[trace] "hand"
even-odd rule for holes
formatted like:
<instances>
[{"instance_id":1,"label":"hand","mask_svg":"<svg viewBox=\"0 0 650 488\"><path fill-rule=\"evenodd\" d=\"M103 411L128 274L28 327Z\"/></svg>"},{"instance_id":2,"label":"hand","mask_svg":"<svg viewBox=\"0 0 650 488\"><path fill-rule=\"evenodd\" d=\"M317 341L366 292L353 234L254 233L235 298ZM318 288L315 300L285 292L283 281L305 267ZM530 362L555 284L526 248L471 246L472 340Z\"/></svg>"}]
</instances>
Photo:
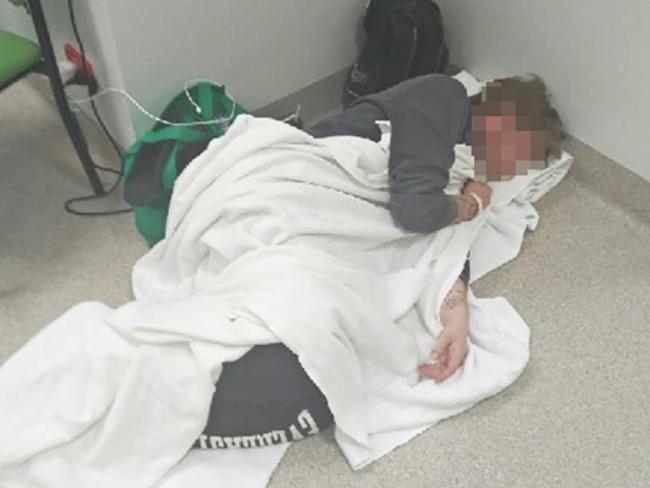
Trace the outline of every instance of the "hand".
<instances>
[{"instance_id":1,"label":"hand","mask_svg":"<svg viewBox=\"0 0 650 488\"><path fill-rule=\"evenodd\" d=\"M470 196L457 195L453 197L457 207L457 215L453 222L455 224L471 220L477 215L479 210L477 202Z\"/></svg>"},{"instance_id":2,"label":"hand","mask_svg":"<svg viewBox=\"0 0 650 488\"><path fill-rule=\"evenodd\" d=\"M458 279L444 300L440 315L443 328L431 353L431 357L438 362L432 365L428 364L420 365L418 369L421 376L433 379L437 382L444 381L454 373L463 362L468 352L467 340L469 325L469 311L466 297L467 293L466 286L462 280Z\"/></svg>"},{"instance_id":3,"label":"hand","mask_svg":"<svg viewBox=\"0 0 650 488\"><path fill-rule=\"evenodd\" d=\"M417 368L421 376L432 379L438 382L444 381L452 375L463 363L468 351L467 339L468 331L467 327L460 324L453 324L444 328L438 337L437 341L431 353L433 360L438 360L433 365L429 364L422 364Z\"/></svg>"},{"instance_id":4,"label":"hand","mask_svg":"<svg viewBox=\"0 0 650 488\"><path fill-rule=\"evenodd\" d=\"M474 193L476 195L481 199L482 205L484 209L490 205L491 201L492 191L491 187L484 183L476 181L472 181L467 184L463 190L462 194L466 196L470 196L470 193Z\"/></svg>"}]
</instances>

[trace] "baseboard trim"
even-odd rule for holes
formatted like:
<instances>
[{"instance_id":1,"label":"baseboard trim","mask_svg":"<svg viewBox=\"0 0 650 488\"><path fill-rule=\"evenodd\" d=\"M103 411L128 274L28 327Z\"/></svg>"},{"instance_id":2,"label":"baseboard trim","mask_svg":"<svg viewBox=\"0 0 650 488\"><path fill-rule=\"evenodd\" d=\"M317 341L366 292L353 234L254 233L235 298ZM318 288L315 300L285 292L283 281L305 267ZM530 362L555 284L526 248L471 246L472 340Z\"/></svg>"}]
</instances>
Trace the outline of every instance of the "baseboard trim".
<instances>
[{"instance_id":1,"label":"baseboard trim","mask_svg":"<svg viewBox=\"0 0 650 488\"><path fill-rule=\"evenodd\" d=\"M262 117L276 117L294 112L297 106L301 105L301 117L307 126L330 114L340 111L343 106L343 89L348 70L345 68L302 89L254 111L254 115Z\"/></svg>"},{"instance_id":2,"label":"baseboard trim","mask_svg":"<svg viewBox=\"0 0 650 488\"><path fill-rule=\"evenodd\" d=\"M575 159L572 170L572 176L580 183L588 186L608 202L618 206L638 220L650 224L650 183L621 164L609 158L587 144L570 135L565 142L564 147L566 151L573 155Z\"/></svg>"}]
</instances>

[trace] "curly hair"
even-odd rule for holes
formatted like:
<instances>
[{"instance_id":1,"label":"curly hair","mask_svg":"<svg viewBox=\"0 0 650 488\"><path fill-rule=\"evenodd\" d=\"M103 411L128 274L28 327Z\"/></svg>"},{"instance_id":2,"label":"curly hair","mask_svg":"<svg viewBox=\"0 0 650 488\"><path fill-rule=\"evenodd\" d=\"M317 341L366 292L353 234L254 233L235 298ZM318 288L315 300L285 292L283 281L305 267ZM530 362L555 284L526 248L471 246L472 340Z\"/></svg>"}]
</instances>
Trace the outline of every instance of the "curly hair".
<instances>
[{"instance_id":1,"label":"curly hair","mask_svg":"<svg viewBox=\"0 0 650 488\"><path fill-rule=\"evenodd\" d=\"M515 112L518 128L523 130L544 131L547 135L546 155L559 158L562 152L561 144L566 136L561 119L556 109L552 107L548 90L542 78L534 74L529 74L525 77L517 76L496 79L487 83L481 94L472 98L472 104L481 112L486 114L499 113L498 107L502 106L502 102L514 102Z\"/></svg>"}]
</instances>

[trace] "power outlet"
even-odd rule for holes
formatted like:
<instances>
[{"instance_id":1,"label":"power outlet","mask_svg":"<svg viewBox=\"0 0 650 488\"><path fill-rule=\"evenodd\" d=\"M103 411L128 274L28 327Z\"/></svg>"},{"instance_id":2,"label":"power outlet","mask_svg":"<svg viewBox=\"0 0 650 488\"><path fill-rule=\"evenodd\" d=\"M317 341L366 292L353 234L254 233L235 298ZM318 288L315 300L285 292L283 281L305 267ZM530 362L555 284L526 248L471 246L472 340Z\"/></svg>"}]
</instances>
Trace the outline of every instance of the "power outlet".
<instances>
[{"instance_id":1,"label":"power outlet","mask_svg":"<svg viewBox=\"0 0 650 488\"><path fill-rule=\"evenodd\" d=\"M57 64L61 79L64 85L65 85L71 82L75 76L78 70L77 65L68 60L59 60Z\"/></svg>"},{"instance_id":2,"label":"power outlet","mask_svg":"<svg viewBox=\"0 0 650 488\"><path fill-rule=\"evenodd\" d=\"M72 44L66 43L64 46L64 51L68 61L76 66L76 76L75 82L81 84L85 84L96 87L97 82L96 81L92 62L86 56L85 63L83 62L81 54Z\"/></svg>"}]
</instances>

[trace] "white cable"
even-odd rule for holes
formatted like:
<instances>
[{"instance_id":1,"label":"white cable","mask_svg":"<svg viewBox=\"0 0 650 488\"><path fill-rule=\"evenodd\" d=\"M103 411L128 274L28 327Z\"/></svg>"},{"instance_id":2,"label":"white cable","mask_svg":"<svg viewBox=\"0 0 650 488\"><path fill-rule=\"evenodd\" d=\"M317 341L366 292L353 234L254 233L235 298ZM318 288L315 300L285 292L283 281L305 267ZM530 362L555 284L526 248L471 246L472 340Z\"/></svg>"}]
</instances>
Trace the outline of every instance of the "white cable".
<instances>
[{"instance_id":1,"label":"white cable","mask_svg":"<svg viewBox=\"0 0 650 488\"><path fill-rule=\"evenodd\" d=\"M287 122L293 119L299 119L301 110L301 105L299 104L296 109L295 113L292 114L286 117L282 120L283 122Z\"/></svg>"},{"instance_id":2,"label":"white cable","mask_svg":"<svg viewBox=\"0 0 650 488\"><path fill-rule=\"evenodd\" d=\"M94 95L86 98L78 99L70 99L77 104L90 102L91 100L109 93L116 93L124 96L142 112L152 119L164 124L174 126L184 126L186 127L219 124L229 124L233 119L236 106L234 101L226 90L226 94L233 102L231 114L227 117L216 118L208 121L192 122L183 123L173 122L160 118L150 113L143 107L127 92L123 90L110 87L102 90ZM185 83L185 92L192 104L198 109L197 112L201 114L201 109L192 98L186 86L194 80L191 80ZM223 86L211 80L205 80L219 87Z\"/></svg>"},{"instance_id":3,"label":"white cable","mask_svg":"<svg viewBox=\"0 0 650 488\"><path fill-rule=\"evenodd\" d=\"M70 103L74 104L69 106L70 110L74 113L79 113L81 110L80 106L77 104L75 100L71 98L66 96L67 101ZM55 104L56 104L56 100L55 97L47 92L44 92L44 94L49 100Z\"/></svg>"},{"instance_id":4,"label":"white cable","mask_svg":"<svg viewBox=\"0 0 650 488\"><path fill-rule=\"evenodd\" d=\"M235 108L234 101L232 97L225 87L225 86L218 83L213 80L204 78L195 78L185 82L184 87L184 91L191 104L195 106L197 113L201 114L202 110L199 104L196 103L190 94L188 88L190 84L204 83L208 83L216 86L219 88L223 88L225 93L228 98L233 101L233 107L229 118L231 119L234 115Z\"/></svg>"}]
</instances>

